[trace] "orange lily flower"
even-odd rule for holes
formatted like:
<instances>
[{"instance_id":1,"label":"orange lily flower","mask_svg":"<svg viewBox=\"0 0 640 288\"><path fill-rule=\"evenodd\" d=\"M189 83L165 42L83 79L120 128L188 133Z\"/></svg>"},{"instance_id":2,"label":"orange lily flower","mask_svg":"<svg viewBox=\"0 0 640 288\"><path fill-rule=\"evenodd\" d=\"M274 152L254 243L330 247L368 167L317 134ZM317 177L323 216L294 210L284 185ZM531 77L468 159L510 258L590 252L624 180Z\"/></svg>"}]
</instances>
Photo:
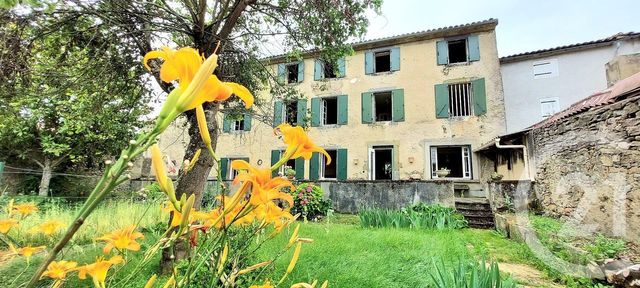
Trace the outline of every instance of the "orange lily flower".
<instances>
[{"instance_id":1,"label":"orange lily flower","mask_svg":"<svg viewBox=\"0 0 640 288\"><path fill-rule=\"evenodd\" d=\"M33 203L22 203L24 204L13 205L12 210L22 215L23 217L34 213L38 211L38 210L37 206Z\"/></svg>"},{"instance_id":2,"label":"orange lily flower","mask_svg":"<svg viewBox=\"0 0 640 288\"><path fill-rule=\"evenodd\" d=\"M43 223L35 227L38 231L48 236L52 235L62 228L64 225L64 223L60 221L56 220L51 220Z\"/></svg>"},{"instance_id":3,"label":"orange lily flower","mask_svg":"<svg viewBox=\"0 0 640 288\"><path fill-rule=\"evenodd\" d=\"M309 138L302 127L298 126L293 127L287 123L281 124L275 128L274 133L283 135L283 140L287 147L284 154L287 155L291 155L290 159L301 157L307 160L311 159L313 152L318 152L324 154L327 160L327 165L331 162L331 158L327 152L322 148L313 143Z\"/></svg>"},{"instance_id":4,"label":"orange lily flower","mask_svg":"<svg viewBox=\"0 0 640 288\"><path fill-rule=\"evenodd\" d=\"M11 228L19 226L18 225L18 221L14 219L1 219L0 222L0 233L4 234L8 233L8 232Z\"/></svg>"},{"instance_id":5,"label":"orange lily flower","mask_svg":"<svg viewBox=\"0 0 640 288\"><path fill-rule=\"evenodd\" d=\"M175 209L174 205L173 205L169 202L165 202L162 206L162 210L165 212L169 213L173 213L172 219L170 225L172 227L179 227L182 221L182 213L179 211ZM196 220L196 215L200 215L201 214L197 213L195 209L191 209L189 215L189 224Z\"/></svg>"},{"instance_id":6,"label":"orange lily flower","mask_svg":"<svg viewBox=\"0 0 640 288\"><path fill-rule=\"evenodd\" d=\"M35 247L27 246L20 248L16 248L11 245L10 246L10 247L14 254L20 255L24 257L28 260L32 257L32 255L40 251L46 250L46 246L39 246Z\"/></svg>"},{"instance_id":7,"label":"orange lily flower","mask_svg":"<svg viewBox=\"0 0 640 288\"><path fill-rule=\"evenodd\" d=\"M92 279L95 287L100 288L105 288L105 284L106 278L108 271L112 265L120 264L124 262L122 256L118 255L112 257L108 260L104 260L101 258L97 258L95 263L88 264L78 268L78 277L81 279L86 279L87 273Z\"/></svg>"},{"instance_id":8,"label":"orange lily flower","mask_svg":"<svg viewBox=\"0 0 640 288\"><path fill-rule=\"evenodd\" d=\"M60 287L63 283L68 273L75 270L76 265L77 267L77 262L70 261L66 261L62 260L63 261L54 261L49 264L46 271L42 274L41 278L46 277L51 278L55 280L54 284L51 287L54 288Z\"/></svg>"},{"instance_id":9,"label":"orange lily flower","mask_svg":"<svg viewBox=\"0 0 640 288\"><path fill-rule=\"evenodd\" d=\"M231 167L236 170L246 170L249 172L239 174L234 180L234 184L241 182L248 182L252 184L252 190L250 199L250 203L257 206L278 199L288 202L291 207L293 204L293 197L288 193L279 192L281 189L286 187L295 188L291 182L281 177L272 178L271 169L258 169L252 166L247 162L243 160L235 160L231 162Z\"/></svg>"},{"instance_id":10,"label":"orange lily flower","mask_svg":"<svg viewBox=\"0 0 640 288\"><path fill-rule=\"evenodd\" d=\"M108 254L114 248L121 250L127 250L136 251L140 250L140 244L135 241L139 238L144 238L143 234L134 230L136 229L135 225L130 225L130 226L114 231L96 239L97 240L104 241L108 243L103 249L103 254Z\"/></svg>"},{"instance_id":11,"label":"orange lily flower","mask_svg":"<svg viewBox=\"0 0 640 288\"><path fill-rule=\"evenodd\" d=\"M248 288L274 288L273 284L272 286L269 280L268 280L262 285L253 285Z\"/></svg>"}]
</instances>

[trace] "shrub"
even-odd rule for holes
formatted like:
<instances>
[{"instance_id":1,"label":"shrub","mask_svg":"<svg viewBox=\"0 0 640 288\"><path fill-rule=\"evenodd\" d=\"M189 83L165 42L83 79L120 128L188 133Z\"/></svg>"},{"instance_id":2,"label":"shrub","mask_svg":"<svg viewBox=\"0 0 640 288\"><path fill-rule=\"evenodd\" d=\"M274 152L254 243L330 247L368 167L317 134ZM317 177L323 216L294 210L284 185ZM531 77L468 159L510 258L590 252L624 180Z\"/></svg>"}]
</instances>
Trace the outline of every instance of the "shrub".
<instances>
[{"instance_id":1,"label":"shrub","mask_svg":"<svg viewBox=\"0 0 640 288\"><path fill-rule=\"evenodd\" d=\"M434 269L429 273L434 282L436 288L516 288L515 281L509 277L502 279L497 262L491 262L488 266L485 259L478 261L468 261L460 259L457 264L453 269L448 269L444 264L444 260L441 259L439 262L433 261Z\"/></svg>"},{"instance_id":2,"label":"shrub","mask_svg":"<svg viewBox=\"0 0 640 288\"><path fill-rule=\"evenodd\" d=\"M460 229L467 226L467 222L462 215L456 212L455 209L438 205L428 205L421 203L413 206L408 209L396 210L373 208L365 208L359 210L359 216L361 225L366 228L371 227L413 228L420 229L443 229L447 228Z\"/></svg>"},{"instance_id":3,"label":"shrub","mask_svg":"<svg viewBox=\"0 0 640 288\"><path fill-rule=\"evenodd\" d=\"M585 246L585 247L590 253L596 257L596 259L613 258L626 248L626 244L624 240L618 239L609 238L599 234L594 240L594 242Z\"/></svg>"},{"instance_id":4,"label":"shrub","mask_svg":"<svg viewBox=\"0 0 640 288\"><path fill-rule=\"evenodd\" d=\"M292 193L294 204L291 210L292 214L300 214L304 219L311 220L315 220L327 215L328 211L332 208L332 202L323 198L324 194L320 186L308 183L304 183L297 186L295 190Z\"/></svg>"}]
</instances>

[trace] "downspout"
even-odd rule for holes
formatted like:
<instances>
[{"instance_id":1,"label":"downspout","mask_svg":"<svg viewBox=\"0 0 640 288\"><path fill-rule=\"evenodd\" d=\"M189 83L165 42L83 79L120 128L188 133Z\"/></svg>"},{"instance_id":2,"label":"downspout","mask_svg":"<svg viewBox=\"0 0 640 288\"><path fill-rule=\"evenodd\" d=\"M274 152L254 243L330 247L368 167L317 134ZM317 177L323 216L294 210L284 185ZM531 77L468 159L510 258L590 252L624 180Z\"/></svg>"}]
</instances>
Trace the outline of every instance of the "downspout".
<instances>
[{"instance_id":1,"label":"downspout","mask_svg":"<svg viewBox=\"0 0 640 288\"><path fill-rule=\"evenodd\" d=\"M530 174L527 147L524 145L504 145L500 144L500 138L498 137L496 138L495 139L495 144L496 148L501 149L522 149L523 153L525 174L526 176L526 180L534 181L533 180Z\"/></svg>"}]
</instances>

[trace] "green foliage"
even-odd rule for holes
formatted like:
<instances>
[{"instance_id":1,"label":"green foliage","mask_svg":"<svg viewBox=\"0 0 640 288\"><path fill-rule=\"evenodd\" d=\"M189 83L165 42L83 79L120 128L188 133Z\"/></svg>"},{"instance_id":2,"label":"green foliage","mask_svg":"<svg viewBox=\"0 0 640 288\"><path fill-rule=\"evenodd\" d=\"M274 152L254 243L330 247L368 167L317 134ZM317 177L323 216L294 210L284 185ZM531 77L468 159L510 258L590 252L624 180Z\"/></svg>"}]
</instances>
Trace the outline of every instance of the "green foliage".
<instances>
[{"instance_id":1,"label":"green foliage","mask_svg":"<svg viewBox=\"0 0 640 288\"><path fill-rule=\"evenodd\" d=\"M491 262L488 266L484 257L481 261L471 261L459 259L457 264L452 268L447 268L443 258L438 261L433 261L434 269L429 273L437 288L516 288L515 281L511 278L502 279L497 262Z\"/></svg>"},{"instance_id":2,"label":"green foliage","mask_svg":"<svg viewBox=\"0 0 640 288\"><path fill-rule=\"evenodd\" d=\"M408 209L396 210L372 208L364 208L359 210L360 223L362 227L379 227L402 228L425 229L459 229L467 227L467 222L462 215L458 213L452 208L439 205L428 205L420 203L413 206Z\"/></svg>"},{"instance_id":3,"label":"green foliage","mask_svg":"<svg viewBox=\"0 0 640 288\"><path fill-rule=\"evenodd\" d=\"M297 186L295 191L291 192L293 197L294 203L293 207L291 209L291 214L300 214L302 218L309 220L313 220L326 215L327 215L332 206L331 200L325 200L323 196L323 192L320 186L315 185L308 183L304 183Z\"/></svg>"},{"instance_id":4,"label":"green foliage","mask_svg":"<svg viewBox=\"0 0 640 288\"><path fill-rule=\"evenodd\" d=\"M598 234L592 243L585 245L586 250L596 257L596 259L613 258L615 257L626 248L626 243L624 240L618 239L609 238L601 234Z\"/></svg>"}]
</instances>

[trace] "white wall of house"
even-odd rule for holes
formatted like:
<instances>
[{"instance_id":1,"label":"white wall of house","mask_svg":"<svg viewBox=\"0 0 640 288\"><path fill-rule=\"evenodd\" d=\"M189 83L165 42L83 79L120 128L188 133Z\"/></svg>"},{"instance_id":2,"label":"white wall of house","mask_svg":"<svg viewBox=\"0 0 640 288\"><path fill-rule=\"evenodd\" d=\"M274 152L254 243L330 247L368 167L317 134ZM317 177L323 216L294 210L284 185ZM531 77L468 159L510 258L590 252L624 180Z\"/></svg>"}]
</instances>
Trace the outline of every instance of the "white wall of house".
<instances>
[{"instance_id":1,"label":"white wall of house","mask_svg":"<svg viewBox=\"0 0 640 288\"><path fill-rule=\"evenodd\" d=\"M503 82L507 129L508 133L516 132L528 127L544 119L546 114L558 112L583 99L597 92L607 88L605 64L616 56L640 53L640 39L636 38L611 42L610 45L581 50L561 52L551 55L547 54L528 57L512 62L502 61L501 70Z\"/></svg>"}]
</instances>

